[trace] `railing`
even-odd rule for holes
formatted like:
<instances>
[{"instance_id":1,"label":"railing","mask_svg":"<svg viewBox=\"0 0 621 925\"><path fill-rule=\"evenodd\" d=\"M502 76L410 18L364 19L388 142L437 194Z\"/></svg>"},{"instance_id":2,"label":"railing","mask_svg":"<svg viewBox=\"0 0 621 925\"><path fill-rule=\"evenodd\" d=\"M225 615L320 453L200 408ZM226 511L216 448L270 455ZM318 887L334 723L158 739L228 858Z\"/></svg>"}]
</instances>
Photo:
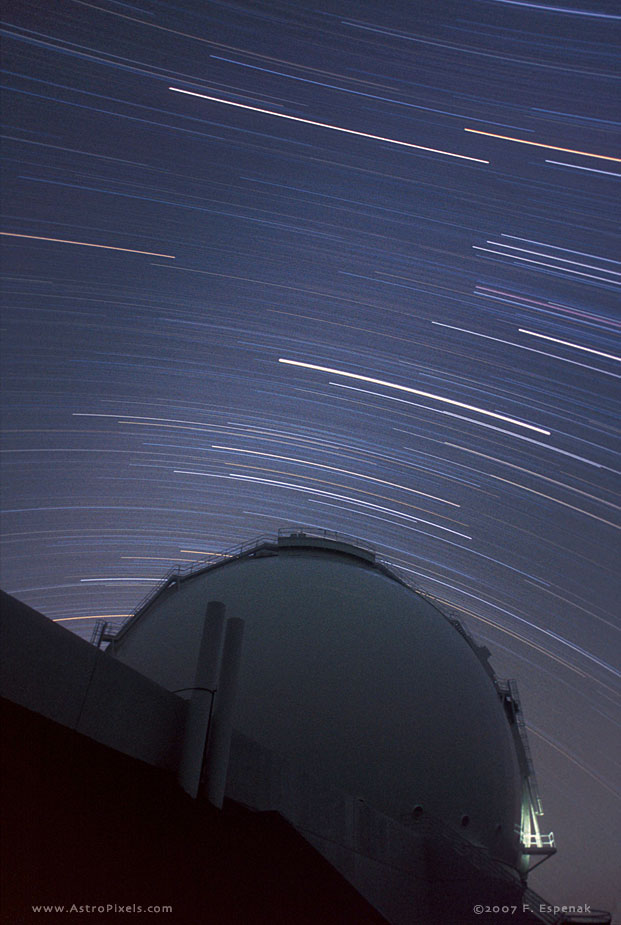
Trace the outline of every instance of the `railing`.
<instances>
[{"instance_id":1,"label":"railing","mask_svg":"<svg viewBox=\"0 0 621 925\"><path fill-rule=\"evenodd\" d=\"M278 531L278 539L293 537L304 537L324 539L332 542L348 544L376 555L377 551L375 547L358 537L343 533L319 528L307 527L299 528L280 528Z\"/></svg>"},{"instance_id":2,"label":"railing","mask_svg":"<svg viewBox=\"0 0 621 925\"><path fill-rule=\"evenodd\" d=\"M521 840L524 848L526 849L534 847L555 848L555 840L554 835L551 831L549 834L544 834L540 833L536 834L523 835Z\"/></svg>"},{"instance_id":3,"label":"railing","mask_svg":"<svg viewBox=\"0 0 621 925\"><path fill-rule=\"evenodd\" d=\"M329 541L346 543L373 554L377 565L384 569L407 587L427 600L436 607L462 636L477 655L480 655L479 648L460 620L447 614L447 608L445 603L430 593L421 589L408 579L403 578L398 569L388 561L378 556L376 547L357 537L335 531L304 526L297 528L292 527L280 528L275 539L273 534L263 534L248 541L229 548L222 552L197 560L188 566L172 566L160 580L150 588L121 626L122 627L149 606L162 590L173 583L186 579L193 574L221 564L229 559L241 557L264 546L277 546L279 540L288 537L304 537L324 539ZM488 664L487 668L498 688L496 676ZM94 629L92 640L94 642L96 629Z\"/></svg>"},{"instance_id":4,"label":"railing","mask_svg":"<svg viewBox=\"0 0 621 925\"><path fill-rule=\"evenodd\" d=\"M534 811L536 815L543 815L543 810L539 793L530 746L528 741L527 730L522 710L516 681L512 680L507 680L507 686L508 690L517 707L515 718L518 731L524 751L528 769L528 784Z\"/></svg>"},{"instance_id":5,"label":"railing","mask_svg":"<svg viewBox=\"0 0 621 925\"><path fill-rule=\"evenodd\" d=\"M114 638L121 628L125 621L107 621L103 619L98 619L94 624L91 636L90 643L97 648L101 647L102 643L109 642Z\"/></svg>"},{"instance_id":6,"label":"railing","mask_svg":"<svg viewBox=\"0 0 621 925\"><path fill-rule=\"evenodd\" d=\"M106 625L106 620L97 620L94 624L91 636L90 643L96 647L99 648L104 630Z\"/></svg>"},{"instance_id":7,"label":"railing","mask_svg":"<svg viewBox=\"0 0 621 925\"><path fill-rule=\"evenodd\" d=\"M498 681L496 686L505 707L511 709L511 730L517 753L523 780L523 802L521 823L517 830L519 834L524 855L541 855L550 856L556 852L555 840L552 832L545 834L540 832L538 817L544 816L525 724L517 684L514 680Z\"/></svg>"},{"instance_id":8,"label":"railing","mask_svg":"<svg viewBox=\"0 0 621 925\"><path fill-rule=\"evenodd\" d=\"M239 544L224 551L196 561L187 566L172 566L156 584L152 586L134 609L123 625L143 611L158 595L163 589L174 582L183 580L195 573L220 564L229 559L241 557L265 546L276 546L279 539L287 537L307 537L324 539L330 541L347 543L366 550L375 555L376 550L368 544L355 537L333 531L303 527L299 528L282 528L278 530L276 541L273 534L262 534L247 542Z\"/></svg>"},{"instance_id":9,"label":"railing","mask_svg":"<svg viewBox=\"0 0 621 925\"><path fill-rule=\"evenodd\" d=\"M515 680L508 680L504 683L499 682L498 687L501 694L510 698L514 705L513 714L518 735L523 750L527 773L529 793L534 814L538 816L544 815L531 752L527 732L527 728L524 718L517 684Z\"/></svg>"},{"instance_id":10,"label":"railing","mask_svg":"<svg viewBox=\"0 0 621 925\"><path fill-rule=\"evenodd\" d=\"M151 587L127 619L129 621L149 605L162 589L174 581L184 579L197 572L221 563L231 558L237 558L250 551L268 543L274 543L273 535L265 534L245 543L239 544L224 551L195 561L187 566L172 566L155 585Z\"/></svg>"}]
</instances>

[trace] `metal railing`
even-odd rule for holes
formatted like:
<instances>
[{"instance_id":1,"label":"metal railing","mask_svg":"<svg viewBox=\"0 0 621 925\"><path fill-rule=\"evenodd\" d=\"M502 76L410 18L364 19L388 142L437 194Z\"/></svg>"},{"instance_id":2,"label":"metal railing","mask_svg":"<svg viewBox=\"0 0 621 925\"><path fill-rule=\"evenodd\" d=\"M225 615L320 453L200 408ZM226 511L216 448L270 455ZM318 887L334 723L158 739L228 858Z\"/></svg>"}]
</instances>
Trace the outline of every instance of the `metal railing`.
<instances>
[{"instance_id":1,"label":"metal railing","mask_svg":"<svg viewBox=\"0 0 621 925\"><path fill-rule=\"evenodd\" d=\"M524 848L539 847L546 847L555 848L555 842L554 833L552 832L546 834L536 834L532 833L526 836L522 835L522 844Z\"/></svg>"},{"instance_id":2,"label":"metal railing","mask_svg":"<svg viewBox=\"0 0 621 925\"><path fill-rule=\"evenodd\" d=\"M147 607L152 601L167 585L186 578L197 572L222 563L228 559L237 558L268 543L274 544L274 536L265 534L216 554L211 554L186 566L177 565L171 567L157 583L151 587L131 613L126 622L130 620Z\"/></svg>"},{"instance_id":3,"label":"metal railing","mask_svg":"<svg viewBox=\"0 0 621 925\"><path fill-rule=\"evenodd\" d=\"M356 537L334 531L305 527L295 528L279 528L276 537L272 534L262 534L248 541L236 545L218 553L199 559L187 566L172 566L159 581L150 588L121 626L123 626L143 611L167 586L186 579L192 575L223 563L230 559L242 557L262 548L271 546L276 550L279 540L289 537L306 537L346 543L376 554L375 548Z\"/></svg>"},{"instance_id":4,"label":"metal railing","mask_svg":"<svg viewBox=\"0 0 621 925\"><path fill-rule=\"evenodd\" d=\"M324 539L332 542L348 544L376 555L377 551L375 547L358 537L340 532L325 529L309 527L302 527L298 528L280 528L277 533L278 539L293 537L304 537Z\"/></svg>"},{"instance_id":5,"label":"metal railing","mask_svg":"<svg viewBox=\"0 0 621 925\"><path fill-rule=\"evenodd\" d=\"M515 715L516 725L525 755L528 771L528 783L533 809L536 815L543 815L543 810L539 793L532 755L528 740L526 724L521 706L517 683L515 680L507 680L507 687L510 694L517 707Z\"/></svg>"},{"instance_id":6,"label":"metal railing","mask_svg":"<svg viewBox=\"0 0 621 925\"><path fill-rule=\"evenodd\" d=\"M103 619L99 619L95 621L91 634L90 643L97 648L101 648L102 644L111 641L116 635L124 624L125 620L109 621Z\"/></svg>"}]
</instances>

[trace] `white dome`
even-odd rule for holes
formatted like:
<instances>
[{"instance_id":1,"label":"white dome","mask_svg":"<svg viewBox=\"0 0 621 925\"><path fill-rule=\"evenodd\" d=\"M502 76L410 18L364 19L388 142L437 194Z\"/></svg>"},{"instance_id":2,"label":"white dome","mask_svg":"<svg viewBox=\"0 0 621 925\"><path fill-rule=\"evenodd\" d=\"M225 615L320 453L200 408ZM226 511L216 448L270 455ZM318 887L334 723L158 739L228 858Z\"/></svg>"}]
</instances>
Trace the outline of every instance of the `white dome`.
<instances>
[{"instance_id":1,"label":"white dome","mask_svg":"<svg viewBox=\"0 0 621 925\"><path fill-rule=\"evenodd\" d=\"M323 541L300 546L282 541L251 556L236 558L195 573L160 593L123 631L113 646L113 654L171 691L181 691L192 687L207 601L223 601L228 616L241 617L246 622L234 727L266 748L294 757L323 775L331 784L360 797L382 812L397 819L421 807L461 830L471 840L486 845L496 858L518 865L522 784L513 737L493 679L475 649L435 607L360 550Z\"/></svg>"}]
</instances>

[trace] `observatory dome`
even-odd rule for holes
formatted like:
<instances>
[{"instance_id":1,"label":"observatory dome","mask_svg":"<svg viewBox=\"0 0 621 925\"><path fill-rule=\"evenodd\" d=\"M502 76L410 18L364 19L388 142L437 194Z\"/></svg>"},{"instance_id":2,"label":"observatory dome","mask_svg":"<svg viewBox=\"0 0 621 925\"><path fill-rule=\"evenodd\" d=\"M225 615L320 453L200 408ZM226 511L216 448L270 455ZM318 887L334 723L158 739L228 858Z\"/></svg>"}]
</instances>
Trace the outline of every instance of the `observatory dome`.
<instances>
[{"instance_id":1,"label":"observatory dome","mask_svg":"<svg viewBox=\"0 0 621 925\"><path fill-rule=\"evenodd\" d=\"M120 631L110 648L110 653L174 693L190 690L193 684L206 606L212 600L224 602L227 614L245 620L244 640L233 727L266 748L291 757L318 772L336 786L396 820L426 812L464 833L472 843L484 845L494 857L517 869L520 859L520 825L523 783L514 735L484 650L479 650L460 628L427 599L378 562L372 552L341 541L294 534L257 544L235 556L170 577Z\"/></svg>"}]
</instances>

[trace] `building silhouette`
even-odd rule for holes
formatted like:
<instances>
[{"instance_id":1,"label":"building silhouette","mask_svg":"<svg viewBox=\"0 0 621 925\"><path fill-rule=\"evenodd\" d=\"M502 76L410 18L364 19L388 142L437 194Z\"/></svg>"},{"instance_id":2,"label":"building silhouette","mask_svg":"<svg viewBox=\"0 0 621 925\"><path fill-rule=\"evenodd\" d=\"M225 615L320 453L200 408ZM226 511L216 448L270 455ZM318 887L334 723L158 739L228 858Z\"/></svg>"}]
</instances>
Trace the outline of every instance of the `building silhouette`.
<instances>
[{"instance_id":1,"label":"building silhouette","mask_svg":"<svg viewBox=\"0 0 621 925\"><path fill-rule=\"evenodd\" d=\"M99 621L90 646L11 599L5 602L9 643L17 655L4 683L12 727L53 722L56 732L38 730L33 742L73 735L72 751L85 777L93 748L106 751L98 765L126 764L104 776L114 789L140 777L139 793L151 794L158 827L175 810L159 837L175 846L170 863L189 883L175 921L190 921L198 908L215 922L292 921L389 922L397 925L497 922L509 906L512 922L610 922L605 913L581 917L558 911L527 888L528 871L555 852L554 837L545 827L516 684L498 680L489 663L490 651L476 644L463 627L358 543L336 535L281 531L277 537L264 537L210 561L171 571L120 628ZM256 877L258 855L267 870L283 872L270 894L268 876ZM160 869L150 861L135 871L145 883ZM94 807L87 824L98 830L98 809ZM249 901L243 909L235 897L240 891ZM291 895L291 883L306 884Z\"/></svg>"}]
</instances>

